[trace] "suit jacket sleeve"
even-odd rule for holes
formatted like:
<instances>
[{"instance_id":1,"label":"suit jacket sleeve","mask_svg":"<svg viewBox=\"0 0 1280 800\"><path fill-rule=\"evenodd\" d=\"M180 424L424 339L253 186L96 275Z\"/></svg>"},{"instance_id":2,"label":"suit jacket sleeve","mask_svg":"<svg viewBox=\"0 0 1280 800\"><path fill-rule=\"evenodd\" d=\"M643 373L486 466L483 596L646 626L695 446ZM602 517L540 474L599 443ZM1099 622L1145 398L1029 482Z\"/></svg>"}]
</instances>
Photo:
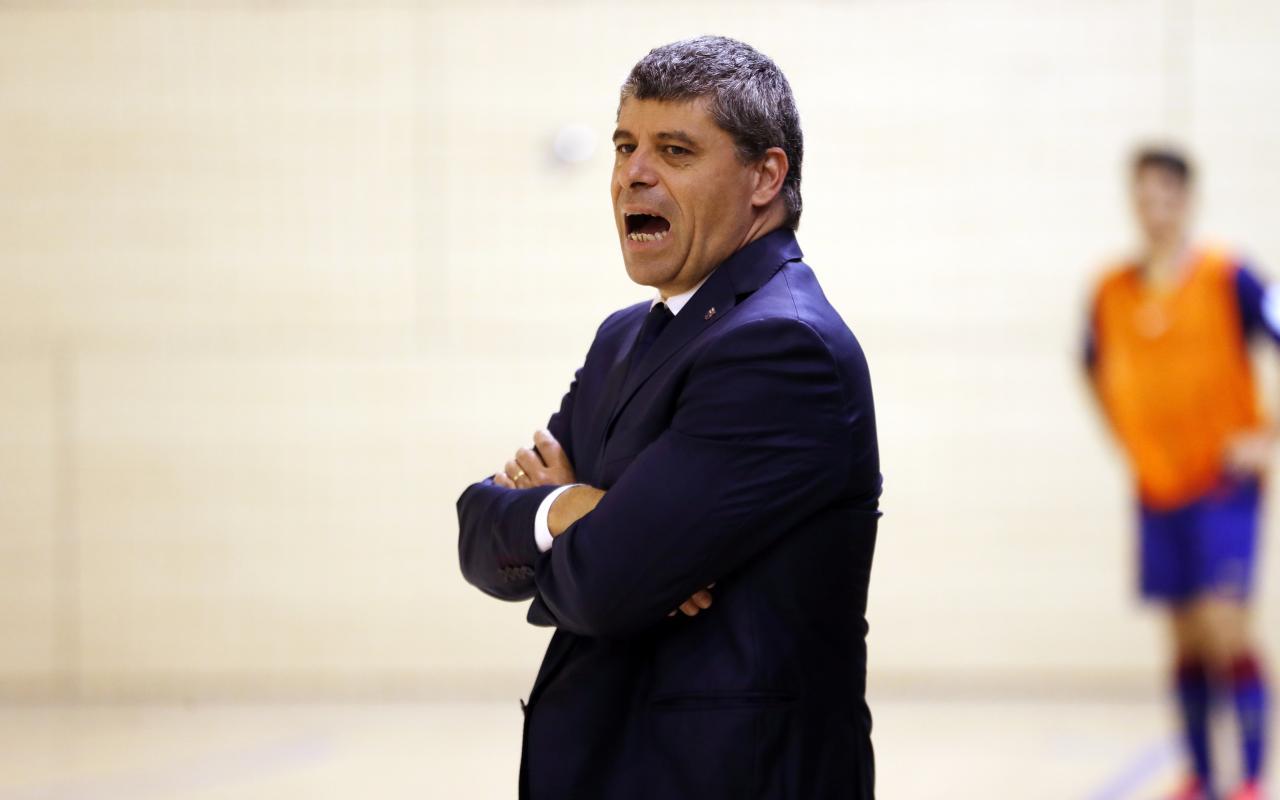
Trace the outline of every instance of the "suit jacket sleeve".
<instances>
[{"instance_id":1,"label":"suit jacket sleeve","mask_svg":"<svg viewBox=\"0 0 1280 800\"><path fill-rule=\"evenodd\" d=\"M694 364L669 428L637 456L596 508L559 537L551 550L538 556L535 579L538 597L560 627L586 636L625 637L665 620L666 614L696 591L746 563L800 522L831 503L851 479L852 429L870 398L847 397L831 352L813 329L796 319L761 319L722 337Z\"/></svg>"},{"instance_id":2,"label":"suit jacket sleeve","mask_svg":"<svg viewBox=\"0 0 1280 800\"><path fill-rule=\"evenodd\" d=\"M516 601L528 599L534 595L533 566L540 554L534 537L534 518L541 501L557 487L549 486L526 489L509 489L495 484L490 477L465 489L457 503L460 529L459 542L459 558L464 577L482 591L500 599ZM577 392L579 369L557 412L549 420L548 429L559 442L573 464L573 441L570 423Z\"/></svg>"}]
</instances>

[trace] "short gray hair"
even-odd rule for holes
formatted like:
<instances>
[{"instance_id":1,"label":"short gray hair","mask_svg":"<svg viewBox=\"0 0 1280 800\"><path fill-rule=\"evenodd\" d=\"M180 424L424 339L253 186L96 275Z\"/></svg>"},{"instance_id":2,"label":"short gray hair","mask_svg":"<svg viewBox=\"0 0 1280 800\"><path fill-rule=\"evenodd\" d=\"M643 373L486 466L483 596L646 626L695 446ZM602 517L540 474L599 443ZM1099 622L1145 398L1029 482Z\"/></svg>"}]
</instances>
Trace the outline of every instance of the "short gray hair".
<instances>
[{"instance_id":1,"label":"short gray hair","mask_svg":"<svg viewBox=\"0 0 1280 800\"><path fill-rule=\"evenodd\" d=\"M793 230L798 228L802 207L800 186L803 140L798 114L790 86L782 72L772 60L745 43L722 36L702 36L654 48L633 67L621 89L621 99L676 101L707 97L712 118L735 140L740 160L747 163L757 160L771 147L779 147L787 154L789 168L781 191L787 210L786 225Z\"/></svg>"}]
</instances>

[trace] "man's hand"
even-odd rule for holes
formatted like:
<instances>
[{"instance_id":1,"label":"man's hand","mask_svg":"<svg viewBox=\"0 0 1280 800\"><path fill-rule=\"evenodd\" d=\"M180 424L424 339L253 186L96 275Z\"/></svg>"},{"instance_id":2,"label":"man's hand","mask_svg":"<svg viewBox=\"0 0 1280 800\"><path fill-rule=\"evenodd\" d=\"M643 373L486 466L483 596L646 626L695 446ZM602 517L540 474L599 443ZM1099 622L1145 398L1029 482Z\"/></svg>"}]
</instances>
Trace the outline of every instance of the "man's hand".
<instances>
[{"instance_id":1,"label":"man's hand","mask_svg":"<svg viewBox=\"0 0 1280 800\"><path fill-rule=\"evenodd\" d=\"M1228 471L1239 476L1257 476L1265 472L1270 464L1273 446L1275 441L1275 434L1269 430L1260 430L1238 434L1228 442L1225 454L1225 460Z\"/></svg>"},{"instance_id":2,"label":"man's hand","mask_svg":"<svg viewBox=\"0 0 1280 800\"><path fill-rule=\"evenodd\" d=\"M559 443L549 431L542 429L533 434L534 448L520 448L512 460L508 461L503 470L492 476L495 483L506 488L532 488L542 486L571 484L575 481L574 469Z\"/></svg>"},{"instance_id":3,"label":"man's hand","mask_svg":"<svg viewBox=\"0 0 1280 800\"><path fill-rule=\"evenodd\" d=\"M548 430L542 429L534 432L534 448L521 448L502 470L493 476L494 483L507 488L532 488L542 486L561 486L576 482L573 467L560 444ZM557 537L594 508L606 492L587 486L574 486L561 493L555 500L548 511L548 527L553 537Z\"/></svg>"},{"instance_id":4,"label":"man's hand","mask_svg":"<svg viewBox=\"0 0 1280 800\"><path fill-rule=\"evenodd\" d=\"M577 521L591 512L607 492L593 487L583 485L570 488L561 493L552 504L548 512L548 529L553 537L558 537Z\"/></svg>"},{"instance_id":5,"label":"man's hand","mask_svg":"<svg viewBox=\"0 0 1280 800\"><path fill-rule=\"evenodd\" d=\"M709 590L715 586L714 582L705 589L695 592L690 599L681 604L676 610L669 612L668 617L676 616L677 612L682 612L690 617L696 616L701 611L709 608L712 603L712 596Z\"/></svg>"}]
</instances>

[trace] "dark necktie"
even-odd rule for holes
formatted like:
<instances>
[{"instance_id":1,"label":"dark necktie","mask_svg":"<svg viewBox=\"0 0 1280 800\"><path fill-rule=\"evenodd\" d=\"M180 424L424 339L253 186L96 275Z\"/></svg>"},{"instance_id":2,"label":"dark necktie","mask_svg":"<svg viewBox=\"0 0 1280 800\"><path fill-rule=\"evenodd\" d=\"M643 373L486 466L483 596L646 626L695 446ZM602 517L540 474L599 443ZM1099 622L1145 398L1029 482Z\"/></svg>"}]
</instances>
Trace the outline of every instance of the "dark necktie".
<instances>
[{"instance_id":1,"label":"dark necktie","mask_svg":"<svg viewBox=\"0 0 1280 800\"><path fill-rule=\"evenodd\" d=\"M628 370L637 365L674 316L665 303L660 302L652 307L645 320L629 358Z\"/></svg>"}]
</instances>

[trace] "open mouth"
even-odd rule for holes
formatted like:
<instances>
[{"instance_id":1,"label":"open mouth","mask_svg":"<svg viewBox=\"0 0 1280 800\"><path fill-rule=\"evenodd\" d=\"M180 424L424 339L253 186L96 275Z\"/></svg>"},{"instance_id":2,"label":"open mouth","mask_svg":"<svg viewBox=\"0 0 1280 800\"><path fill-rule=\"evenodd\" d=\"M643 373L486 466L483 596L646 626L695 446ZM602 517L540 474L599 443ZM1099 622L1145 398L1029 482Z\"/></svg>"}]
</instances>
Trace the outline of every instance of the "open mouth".
<instances>
[{"instance_id":1,"label":"open mouth","mask_svg":"<svg viewBox=\"0 0 1280 800\"><path fill-rule=\"evenodd\" d=\"M624 216L627 239L638 242L657 241L665 238L671 227L669 221L662 216L644 213L626 213Z\"/></svg>"}]
</instances>

